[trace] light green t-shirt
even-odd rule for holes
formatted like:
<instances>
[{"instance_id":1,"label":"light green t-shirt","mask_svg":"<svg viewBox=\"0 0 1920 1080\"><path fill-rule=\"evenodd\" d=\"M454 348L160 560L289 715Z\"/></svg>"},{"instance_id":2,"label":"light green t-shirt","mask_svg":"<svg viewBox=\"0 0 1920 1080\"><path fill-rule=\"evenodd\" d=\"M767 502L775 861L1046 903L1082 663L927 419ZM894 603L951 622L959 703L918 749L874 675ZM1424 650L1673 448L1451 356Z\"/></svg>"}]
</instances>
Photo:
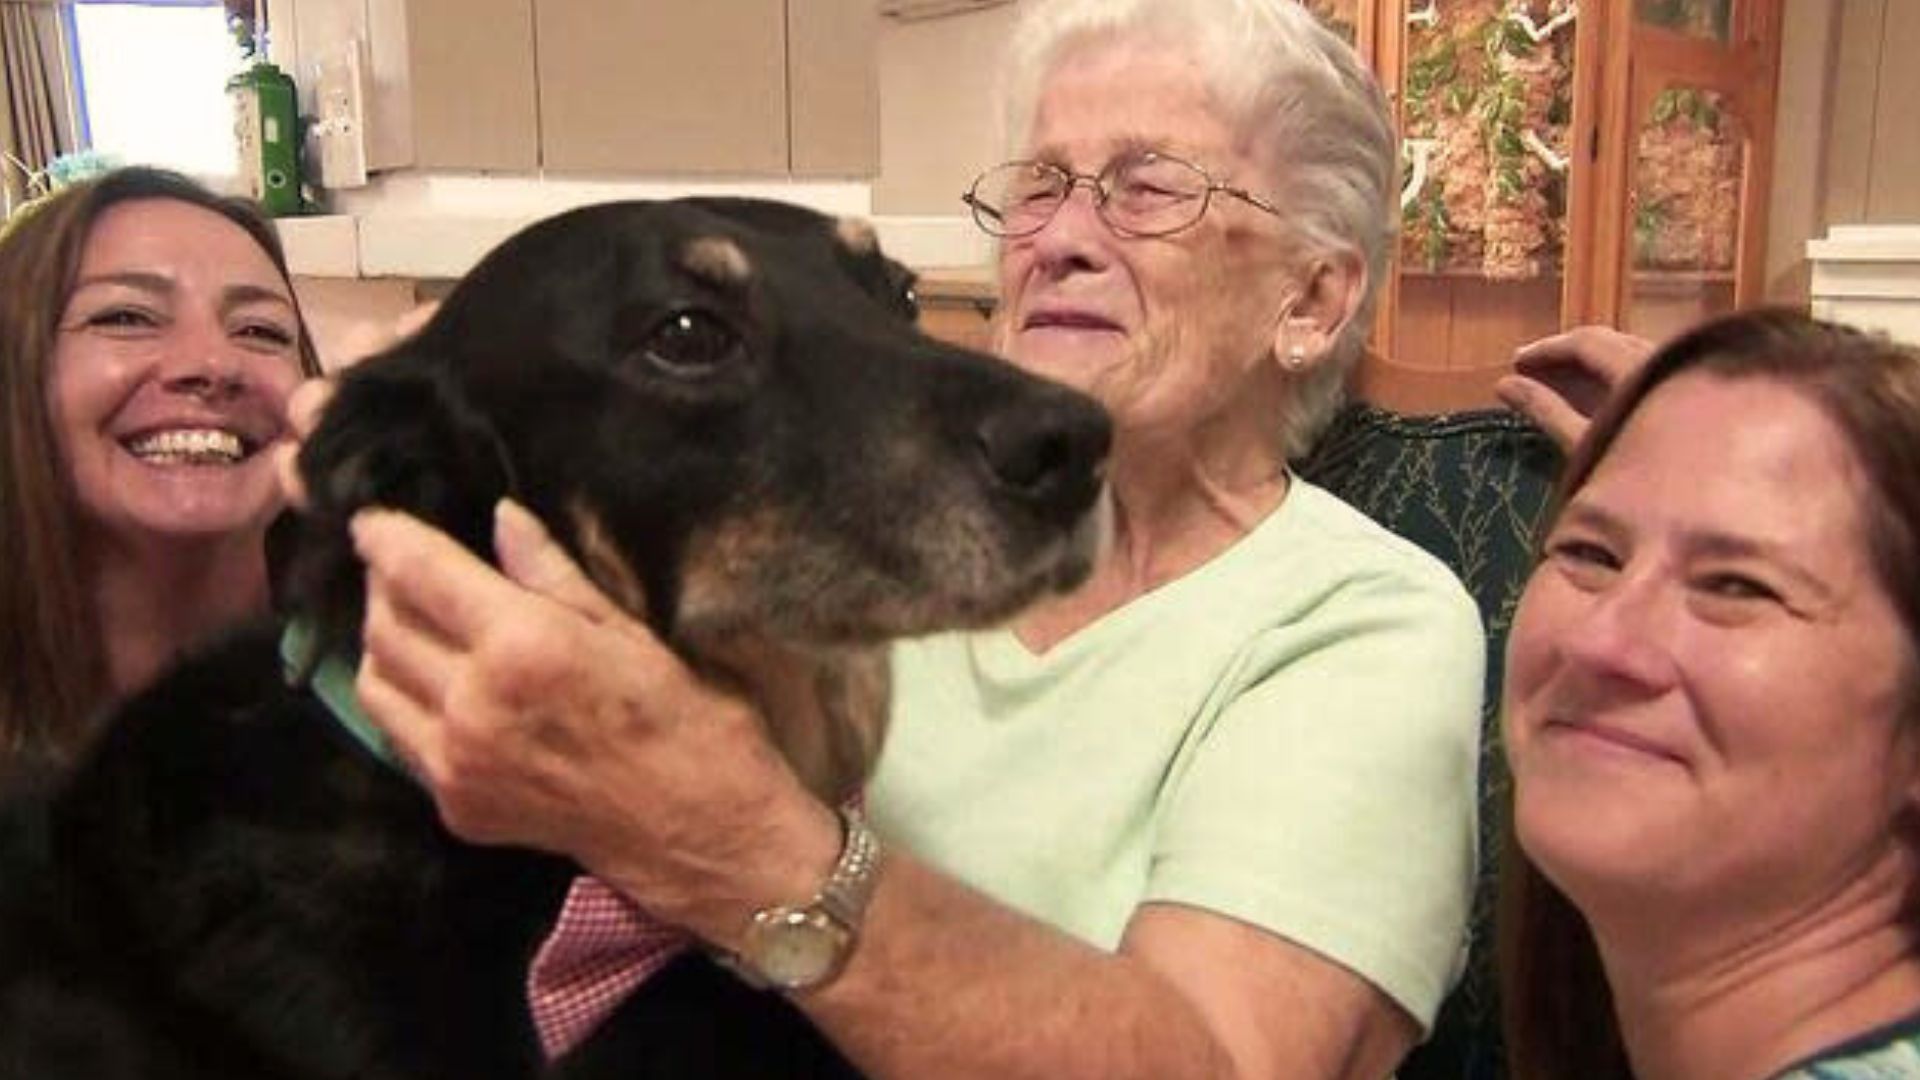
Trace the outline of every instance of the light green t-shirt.
<instances>
[{"instance_id":1,"label":"light green t-shirt","mask_svg":"<svg viewBox=\"0 0 1920 1080\"><path fill-rule=\"evenodd\" d=\"M1119 608L1037 657L1008 632L944 635L896 647L893 727L866 799L881 834L976 888L1103 948L1115 948L1137 904L1164 900L1200 907L1272 930L1362 975L1427 1026L1460 969L1475 868L1476 768L1485 645L1477 610L1457 580L1437 560L1297 477L1280 508L1210 563Z\"/></svg>"}]
</instances>

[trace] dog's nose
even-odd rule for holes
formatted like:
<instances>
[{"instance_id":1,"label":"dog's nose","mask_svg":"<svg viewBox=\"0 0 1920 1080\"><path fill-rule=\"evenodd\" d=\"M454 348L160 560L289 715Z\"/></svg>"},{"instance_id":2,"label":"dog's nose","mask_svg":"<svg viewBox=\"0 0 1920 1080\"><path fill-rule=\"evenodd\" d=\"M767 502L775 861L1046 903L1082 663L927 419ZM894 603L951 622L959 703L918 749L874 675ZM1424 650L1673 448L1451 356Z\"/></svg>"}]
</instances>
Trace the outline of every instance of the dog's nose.
<instances>
[{"instance_id":1,"label":"dog's nose","mask_svg":"<svg viewBox=\"0 0 1920 1080\"><path fill-rule=\"evenodd\" d=\"M1104 412L1091 403L1064 397L997 410L985 418L977 428L978 446L999 490L1041 509L1058 512L1064 522L1074 519L1092 505L1100 489L1103 463L1111 440L1110 424Z\"/></svg>"}]
</instances>

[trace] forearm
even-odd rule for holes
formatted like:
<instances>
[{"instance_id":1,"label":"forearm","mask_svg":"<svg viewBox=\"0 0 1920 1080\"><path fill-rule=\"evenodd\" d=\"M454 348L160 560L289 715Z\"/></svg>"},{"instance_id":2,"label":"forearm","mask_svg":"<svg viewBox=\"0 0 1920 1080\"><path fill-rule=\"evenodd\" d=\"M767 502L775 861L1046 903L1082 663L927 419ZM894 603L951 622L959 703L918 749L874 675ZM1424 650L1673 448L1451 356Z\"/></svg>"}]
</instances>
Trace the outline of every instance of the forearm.
<instances>
[{"instance_id":1,"label":"forearm","mask_svg":"<svg viewBox=\"0 0 1920 1080\"><path fill-rule=\"evenodd\" d=\"M1194 1007L1174 986L1139 959L1097 950L934 872L910 857L893 853L877 890L858 949L838 981L795 1000L846 1054L874 1077L1129 1078L1223 1077L1236 1075L1231 1060Z\"/></svg>"}]
</instances>

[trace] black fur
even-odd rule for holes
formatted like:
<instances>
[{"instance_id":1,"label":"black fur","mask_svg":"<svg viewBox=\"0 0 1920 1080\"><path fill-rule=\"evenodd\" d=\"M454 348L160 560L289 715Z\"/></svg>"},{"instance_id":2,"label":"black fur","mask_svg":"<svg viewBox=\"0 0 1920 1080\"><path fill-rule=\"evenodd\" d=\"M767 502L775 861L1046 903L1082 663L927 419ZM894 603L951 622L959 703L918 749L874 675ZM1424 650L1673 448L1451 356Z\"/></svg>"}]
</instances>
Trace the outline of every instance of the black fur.
<instances>
[{"instance_id":1,"label":"black fur","mask_svg":"<svg viewBox=\"0 0 1920 1080\"><path fill-rule=\"evenodd\" d=\"M283 571L285 606L316 624L331 648L352 650L364 595L344 523L368 503L405 507L486 553L493 503L504 494L522 500L613 587L625 571L644 588L648 621L687 652L740 633L831 656L903 633L991 620L1086 573L1085 523L1108 438L1105 417L1086 399L913 332L908 275L897 265L811 211L741 199L587 207L528 229L481 263L418 336L346 376L300 460L312 497ZM543 1074L522 991L526 966L576 871L557 857L460 843L409 779L364 752L282 668L275 626L262 626L197 657L120 710L79 769L12 797L0 822L0 1079L511 1077ZM584 1046L547 1072L564 1077L832 1077L854 1072L782 997L752 990L694 951L644 985ZM714 575L711 545L729 543L752 556L734 577Z\"/></svg>"}]
</instances>

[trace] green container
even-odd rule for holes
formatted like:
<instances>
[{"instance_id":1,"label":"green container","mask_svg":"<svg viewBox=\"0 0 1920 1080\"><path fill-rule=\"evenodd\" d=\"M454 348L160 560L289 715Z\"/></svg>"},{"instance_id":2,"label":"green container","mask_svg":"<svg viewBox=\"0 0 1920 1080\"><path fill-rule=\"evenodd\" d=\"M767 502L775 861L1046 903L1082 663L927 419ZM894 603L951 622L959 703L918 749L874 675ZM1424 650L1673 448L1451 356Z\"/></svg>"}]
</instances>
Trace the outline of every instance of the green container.
<instances>
[{"instance_id":1,"label":"green container","mask_svg":"<svg viewBox=\"0 0 1920 1080\"><path fill-rule=\"evenodd\" d=\"M262 60L230 78L225 87L234 106L235 130L240 174L251 197L271 216L297 215L302 207L297 102L293 80L274 64Z\"/></svg>"}]
</instances>

